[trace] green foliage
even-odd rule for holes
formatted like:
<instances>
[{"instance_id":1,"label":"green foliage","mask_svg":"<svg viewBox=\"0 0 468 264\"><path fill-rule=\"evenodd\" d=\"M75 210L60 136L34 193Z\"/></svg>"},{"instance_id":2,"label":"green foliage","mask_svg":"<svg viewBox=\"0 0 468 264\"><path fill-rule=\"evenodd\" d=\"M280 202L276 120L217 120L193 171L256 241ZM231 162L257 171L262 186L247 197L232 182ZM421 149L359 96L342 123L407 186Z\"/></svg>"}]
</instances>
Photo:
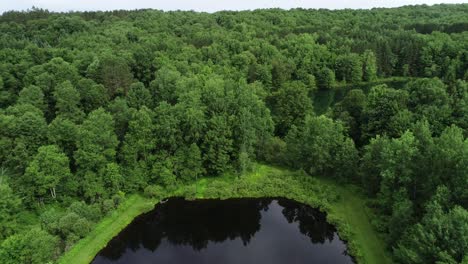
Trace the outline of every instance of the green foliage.
<instances>
[{"instance_id":1,"label":"green foliage","mask_svg":"<svg viewBox=\"0 0 468 264\"><path fill-rule=\"evenodd\" d=\"M0 241L13 234L13 233L17 227L17 221L15 215L20 211L21 207L21 200L12 190L8 184L4 182L5 180L0 175L0 192L2 199L0 199Z\"/></svg>"},{"instance_id":2,"label":"green foliage","mask_svg":"<svg viewBox=\"0 0 468 264\"><path fill-rule=\"evenodd\" d=\"M40 219L42 228L50 234L57 236L63 241L65 242L64 249L66 252L78 239L82 238L89 233L93 225L92 223L92 219L96 220L100 218L100 212L94 213L91 207L81 202L75 202L64 212L58 211L53 208L50 209L41 214Z\"/></svg>"},{"instance_id":3,"label":"green foliage","mask_svg":"<svg viewBox=\"0 0 468 264\"><path fill-rule=\"evenodd\" d=\"M324 69L321 69L316 73L317 85L320 89L330 89L333 87L335 80L335 74L331 69L327 68L322 68Z\"/></svg>"},{"instance_id":4,"label":"green foliage","mask_svg":"<svg viewBox=\"0 0 468 264\"><path fill-rule=\"evenodd\" d=\"M176 115L176 108L164 101L155 109L154 128L155 141L157 146L167 151L174 152L182 141L181 134L180 126L180 122Z\"/></svg>"},{"instance_id":5,"label":"green foliage","mask_svg":"<svg viewBox=\"0 0 468 264\"><path fill-rule=\"evenodd\" d=\"M115 132L119 140L122 141L126 133L127 133L128 125L134 111L134 109L130 108L126 100L122 98L117 97L107 105L106 110L108 112L112 115L113 121L114 119Z\"/></svg>"},{"instance_id":6,"label":"green foliage","mask_svg":"<svg viewBox=\"0 0 468 264\"><path fill-rule=\"evenodd\" d=\"M203 174L204 170L202 162L202 158L200 149L196 144L192 144L188 147L184 147L180 148L176 151L174 160L175 164L175 171L178 176L182 181L189 182L195 180Z\"/></svg>"},{"instance_id":7,"label":"green foliage","mask_svg":"<svg viewBox=\"0 0 468 264\"><path fill-rule=\"evenodd\" d=\"M466 205L468 202L468 140L464 134L463 130L455 126L451 126L444 130L439 138L435 139L436 148L433 166L434 172L433 180L438 184L443 184L447 185L454 196L454 200L462 205Z\"/></svg>"},{"instance_id":8,"label":"green foliage","mask_svg":"<svg viewBox=\"0 0 468 264\"><path fill-rule=\"evenodd\" d=\"M361 173L362 177L361 178L362 185L366 187L366 189L370 195L375 195L380 190L380 186L382 178L380 174L382 170L382 165L384 162L383 151L385 147L389 144L389 139L385 137L378 136L370 140L369 144L364 147L364 152L360 168Z\"/></svg>"},{"instance_id":9,"label":"green foliage","mask_svg":"<svg viewBox=\"0 0 468 264\"><path fill-rule=\"evenodd\" d=\"M449 105L449 97L446 91L445 85L438 79L420 79L408 83L405 88L409 94L408 108L415 113L418 119L425 118L431 126L431 130L436 134L440 134L443 129L447 124L444 122L447 122L451 113L451 109Z\"/></svg>"},{"instance_id":10,"label":"green foliage","mask_svg":"<svg viewBox=\"0 0 468 264\"><path fill-rule=\"evenodd\" d=\"M468 85L466 81L459 80L454 84L453 84L448 88L448 92L451 98L451 107L453 111L452 114L452 122L459 127L464 129L468 129Z\"/></svg>"},{"instance_id":11,"label":"green foliage","mask_svg":"<svg viewBox=\"0 0 468 264\"><path fill-rule=\"evenodd\" d=\"M57 237L53 236L42 230L37 228L34 228L29 231L11 236L4 240L0 246L0 259L2 263L9 264L25 263L38 264L46 263L56 258L58 251L58 246L59 242Z\"/></svg>"},{"instance_id":12,"label":"green foliage","mask_svg":"<svg viewBox=\"0 0 468 264\"><path fill-rule=\"evenodd\" d=\"M363 71L363 75L362 77L363 81L372 81L376 79L377 77L377 65L376 58L374 52L370 50L367 50L363 53L362 58L363 64L363 68L362 73Z\"/></svg>"},{"instance_id":13,"label":"green foliage","mask_svg":"<svg viewBox=\"0 0 468 264\"><path fill-rule=\"evenodd\" d=\"M42 203L46 197L56 199L57 197L57 191L64 196L70 193L70 190L66 189L63 183L68 180L72 175L69 168L69 160L67 156L61 152L57 146L53 145L47 145L39 148L37 154L27 168L22 180L23 186L28 186L22 192L24 196L28 197L28 204L31 205L37 198Z\"/></svg>"},{"instance_id":14,"label":"green foliage","mask_svg":"<svg viewBox=\"0 0 468 264\"><path fill-rule=\"evenodd\" d=\"M380 174L382 178L380 194L381 195L380 199L385 211L389 212L393 209L389 208L395 203L396 199L400 198L395 191L401 188L408 188L412 182L414 173L414 160L418 154L415 136L411 132L407 132L399 138L390 140L382 149L382 162Z\"/></svg>"},{"instance_id":15,"label":"green foliage","mask_svg":"<svg viewBox=\"0 0 468 264\"><path fill-rule=\"evenodd\" d=\"M91 78L95 81L102 84L106 88L108 93L111 98L117 95L124 95L128 92L129 87L133 80L133 76L131 72L130 68L125 58L106 53L101 57L95 58L95 60L88 66L87 71L87 76Z\"/></svg>"},{"instance_id":16,"label":"green foliage","mask_svg":"<svg viewBox=\"0 0 468 264\"><path fill-rule=\"evenodd\" d=\"M2 115L3 131L2 136L5 146L5 150L3 158L7 167L19 172L23 172L27 166L28 162L31 161L38 147L42 145L46 144L47 124L42 112L35 107L29 104L21 104L7 108L6 115Z\"/></svg>"},{"instance_id":17,"label":"green foliage","mask_svg":"<svg viewBox=\"0 0 468 264\"><path fill-rule=\"evenodd\" d=\"M60 233L62 237L69 237L73 234L80 238L87 234L90 230L91 227L89 222L85 219L82 218L78 215L72 212L67 214L60 218L58 222L58 226L60 230Z\"/></svg>"},{"instance_id":18,"label":"green foliage","mask_svg":"<svg viewBox=\"0 0 468 264\"><path fill-rule=\"evenodd\" d=\"M31 67L28 71L24 77L24 83L27 85L33 84L40 87L46 95L50 95L56 86L66 81L70 81L74 85L78 80L79 76L77 71L75 67L60 57L55 57L48 62L43 64Z\"/></svg>"},{"instance_id":19,"label":"green foliage","mask_svg":"<svg viewBox=\"0 0 468 264\"><path fill-rule=\"evenodd\" d=\"M349 172L354 172L357 166L356 161L358 154L353 141L345 136L343 127L340 123L336 122L331 119L324 116L315 117L307 116L303 126L295 127L290 131L285 139L287 145L286 156L289 164L297 168L302 168L313 175L326 175L341 179L349 179L354 176Z\"/></svg>"},{"instance_id":20,"label":"green foliage","mask_svg":"<svg viewBox=\"0 0 468 264\"><path fill-rule=\"evenodd\" d=\"M464 252L464 246L455 246L449 250L444 249L454 240L459 240L460 236L455 235L456 239L452 239L450 235L439 238L429 230L436 227L427 226L431 220L436 218L448 222L442 225L447 228L451 228L449 222L456 219L454 215L445 216L446 212L466 203L466 189L468 182L466 177L468 170L466 166L466 140L462 134L462 130L454 126L446 128L439 137L433 137L428 122L424 121L416 123L411 131L405 132L400 138L392 139L376 137L366 148L361 167L364 184L372 194L378 193L378 198L380 217L384 222L384 227L388 228L390 245L395 245L395 255L400 263L424 263L440 261L447 261L454 264L462 260L463 254L454 252ZM436 203L430 202L425 211L421 209L435 191L439 189L435 197L439 199ZM444 213L439 210L437 203L441 203ZM447 229L444 234L453 232ZM434 245L434 241L438 241L439 245ZM441 189L442 185L449 186ZM423 218L418 221L418 216Z\"/></svg>"},{"instance_id":21,"label":"green foliage","mask_svg":"<svg viewBox=\"0 0 468 264\"><path fill-rule=\"evenodd\" d=\"M279 90L272 94L271 102L272 108L273 120L276 124L275 133L280 136L285 136L293 124L294 125L299 125L303 122L306 115L312 113L313 106L312 105L312 101L309 96L309 91L305 85L299 82L291 82L283 85Z\"/></svg>"},{"instance_id":22,"label":"green foliage","mask_svg":"<svg viewBox=\"0 0 468 264\"><path fill-rule=\"evenodd\" d=\"M83 111L79 108L80 98L80 94L73 86L70 81L65 82L60 84L56 87L54 92L55 106L56 110L55 114L64 118L65 119L74 120L72 121L80 122L84 116Z\"/></svg>"},{"instance_id":23,"label":"green foliage","mask_svg":"<svg viewBox=\"0 0 468 264\"><path fill-rule=\"evenodd\" d=\"M27 12L7 12L0 16L0 162L3 172L0 184L0 238L5 240L0 255L0 263L39 263L51 261L85 235L104 214L111 215L110 227L129 222L132 216L116 219L112 212L122 199L122 192L145 192L149 197L162 198L175 191L194 199L202 194L221 198L257 195L279 195L322 205L326 209L332 208L338 192L351 200L330 213L330 221L337 224L342 238L349 240L350 253L360 261L381 249L373 231L354 217L355 203L364 203L337 185L326 189L309 175L272 175L250 178L243 175L255 172L255 160L304 169L309 174L361 185L373 199L369 213L376 212L374 219L400 263L454 263L468 260L461 253L467 250L459 238L467 232L462 228L468 202L467 87L468 48L466 38L466 4L457 5L409 6L395 9L357 10L258 10L253 12L217 13L138 11L53 13L35 8ZM448 195L438 210L431 200L443 184ZM353 220L350 225L339 222L346 213ZM382 258L372 256L370 263L377 263ZM134 214L147 205L129 210ZM318 107L315 114L312 102L314 98ZM24 209L17 197L23 198Z\"/></svg>"},{"instance_id":24,"label":"green foliage","mask_svg":"<svg viewBox=\"0 0 468 264\"><path fill-rule=\"evenodd\" d=\"M103 168L100 172L101 175L102 173L103 183L104 187L107 193L112 194L117 194L118 192L121 188L123 182L123 178L121 174L121 170L119 165L115 163L108 163L105 168Z\"/></svg>"},{"instance_id":25,"label":"green foliage","mask_svg":"<svg viewBox=\"0 0 468 264\"><path fill-rule=\"evenodd\" d=\"M30 104L36 107L42 111L43 112L47 111L47 107L45 103L44 94L40 87L34 85L30 85L22 89L20 93L19 92L18 103L21 104Z\"/></svg>"},{"instance_id":26,"label":"green foliage","mask_svg":"<svg viewBox=\"0 0 468 264\"><path fill-rule=\"evenodd\" d=\"M341 81L345 81L353 83L361 82L363 75L363 65L361 58L358 54L350 53L351 54L342 55L338 56L336 60L336 75L337 79ZM364 66L367 71L366 76L369 74L369 68L368 70L369 65Z\"/></svg>"},{"instance_id":27,"label":"green foliage","mask_svg":"<svg viewBox=\"0 0 468 264\"><path fill-rule=\"evenodd\" d=\"M143 106L151 107L152 105L152 100L150 92L147 88L145 88L144 84L140 82L136 83L131 84L127 95L127 101L129 106L138 109Z\"/></svg>"},{"instance_id":28,"label":"green foliage","mask_svg":"<svg viewBox=\"0 0 468 264\"><path fill-rule=\"evenodd\" d=\"M118 142L114 132L114 124L112 116L100 108L90 113L87 118L79 128L79 134L77 144L78 149L75 154L78 165L90 170L103 167L105 162L114 160L115 156L115 149L117 146Z\"/></svg>"},{"instance_id":29,"label":"green foliage","mask_svg":"<svg viewBox=\"0 0 468 264\"><path fill-rule=\"evenodd\" d=\"M286 158L283 156L286 152L286 144L281 138L277 137L270 137L265 144L261 151L259 151L259 156L258 154L259 159L260 159L272 164L282 164Z\"/></svg>"},{"instance_id":30,"label":"green foliage","mask_svg":"<svg viewBox=\"0 0 468 264\"><path fill-rule=\"evenodd\" d=\"M125 165L128 179L126 181L130 188L134 188L143 186L148 177L146 172L150 166L150 155L155 147L155 141L153 131L154 130L153 123L153 112L144 106L138 111L133 114L132 119L129 123L129 130L125 137L121 153L124 165Z\"/></svg>"},{"instance_id":31,"label":"green foliage","mask_svg":"<svg viewBox=\"0 0 468 264\"><path fill-rule=\"evenodd\" d=\"M447 210L445 205L439 201L441 195L448 196L448 190L443 187L438 190L435 196L426 207L427 213L423 218L421 222L411 227L394 250L396 259L401 263L463 263L462 260L466 258L466 253L468 249L467 237L468 231L468 211L462 207L456 206L449 210Z\"/></svg>"},{"instance_id":32,"label":"green foliage","mask_svg":"<svg viewBox=\"0 0 468 264\"><path fill-rule=\"evenodd\" d=\"M408 226L410 226L413 220L413 205L411 201L407 198L406 190L403 188L393 194L393 202L392 211L391 215L388 220L388 227L391 231L389 239L390 243L394 244L402 235Z\"/></svg>"},{"instance_id":33,"label":"green foliage","mask_svg":"<svg viewBox=\"0 0 468 264\"><path fill-rule=\"evenodd\" d=\"M346 95L343 100L339 102L334 106L332 116L336 119L340 120L346 128L350 136L357 144L361 143L363 120L364 119L363 112L366 107L367 102L367 98L365 94L362 90L358 89L351 89Z\"/></svg>"},{"instance_id":34,"label":"green foliage","mask_svg":"<svg viewBox=\"0 0 468 264\"><path fill-rule=\"evenodd\" d=\"M98 108L106 105L109 100L109 96L106 89L103 85L97 84L92 80L84 78L77 83L76 88L80 94L80 105L82 106L84 113L88 113Z\"/></svg>"},{"instance_id":35,"label":"green foliage","mask_svg":"<svg viewBox=\"0 0 468 264\"><path fill-rule=\"evenodd\" d=\"M70 158L72 159L73 153L76 149L76 143L78 135L78 126L72 121L63 117L56 117L48 126L48 139L51 143L56 145Z\"/></svg>"},{"instance_id":36,"label":"green foliage","mask_svg":"<svg viewBox=\"0 0 468 264\"><path fill-rule=\"evenodd\" d=\"M165 101L169 103L175 103L175 99L176 84L180 77L180 73L176 70L172 68L166 66L161 68L156 74L156 78L151 82L150 87L151 96L155 101L160 102Z\"/></svg>"},{"instance_id":37,"label":"green foliage","mask_svg":"<svg viewBox=\"0 0 468 264\"><path fill-rule=\"evenodd\" d=\"M227 118L220 116L213 116L208 122L208 130L205 135L203 141L203 149L205 154L204 159L205 167L209 175L217 175L222 173L230 168L231 154L233 146L232 147L231 130L228 126L229 126Z\"/></svg>"},{"instance_id":38,"label":"green foliage","mask_svg":"<svg viewBox=\"0 0 468 264\"><path fill-rule=\"evenodd\" d=\"M381 135L387 135L393 137L401 135L393 131L392 120L398 113L406 108L408 97L408 93L405 91L389 88L385 85L380 85L372 88L367 96L367 102L363 112L365 125L363 128L363 135L364 139L368 139L380 134Z\"/></svg>"},{"instance_id":39,"label":"green foliage","mask_svg":"<svg viewBox=\"0 0 468 264\"><path fill-rule=\"evenodd\" d=\"M163 198L165 193L163 188L161 186L157 185L149 185L144 189L144 193L146 197L151 198L161 199Z\"/></svg>"},{"instance_id":40,"label":"green foliage","mask_svg":"<svg viewBox=\"0 0 468 264\"><path fill-rule=\"evenodd\" d=\"M115 162L116 151L118 140L114 132L114 122L111 115L101 108L89 113L87 118L79 128L78 132L77 149L74 156L82 178L81 184L80 188L86 198L93 200L99 197L107 196L108 192L104 189L105 185L102 173L107 171L109 163Z\"/></svg>"}]
</instances>

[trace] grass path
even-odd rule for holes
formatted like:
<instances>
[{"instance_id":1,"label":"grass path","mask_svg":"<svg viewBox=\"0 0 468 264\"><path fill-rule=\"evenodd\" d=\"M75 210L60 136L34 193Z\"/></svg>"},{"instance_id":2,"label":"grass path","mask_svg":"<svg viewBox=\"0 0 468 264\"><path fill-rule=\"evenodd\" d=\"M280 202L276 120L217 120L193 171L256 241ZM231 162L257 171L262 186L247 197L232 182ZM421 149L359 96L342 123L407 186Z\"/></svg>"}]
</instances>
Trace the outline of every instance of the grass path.
<instances>
[{"instance_id":1,"label":"grass path","mask_svg":"<svg viewBox=\"0 0 468 264\"><path fill-rule=\"evenodd\" d=\"M339 200L333 204L331 213L340 219L344 219L353 231L353 241L359 249L365 262L371 264L375 263L378 264L388 264L392 263L391 259L387 256L389 255L385 250L385 244L375 231L373 227L365 206L366 200L358 194L344 187L333 184L337 191L341 196Z\"/></svg>"},{"instance_id":2,"label":"grass path","mask_svg":"<svg viewBox=\"0 0 468 264\"><path fill-rule=\"evenodd\" d=\"M340 185L326 179L314 178L315 190L311 189L302 194L284 193L285 197L313 205L322 204L318 200L320 196L316 191L328 188L338 194L338 199L332 200L324 209L328 213L329 221L337 226L340 235L348 240L349 246L354 248L358 254L357 258L360 264L388 264L393 263L385 249L385 243L381 240L371 224L371 218L368 214L365 205L366 199L355 191L351 187ZM91 262L99 251L106 246L108 242L129 224L137 216L154 208L158 200L145 198L135 194L126 198L116 211L103 218L89 234L61 257L57 263L62 264L86 264ZM255 186L248 195L232 193L229 186L235 186L237 178L226 176L215 178L204 178L199 180L190 187L196 186L196 198L220 197L210 192L210 186L220 181L226 184L222 193L231 193L227 196L240 197L281 196L281 190L264 192L261 187L265 185L265 181L269 178L283 179L287 175L291 175L295 172L264 165L258 165L254 172L242 176L243 181L249 182L248 186ZM183 196L187 188L183 185L171 195ZM296 180L295 184L301 185L303 183ZM285 185L291 184L285 181Z\"/></svg>"}]
</instances>

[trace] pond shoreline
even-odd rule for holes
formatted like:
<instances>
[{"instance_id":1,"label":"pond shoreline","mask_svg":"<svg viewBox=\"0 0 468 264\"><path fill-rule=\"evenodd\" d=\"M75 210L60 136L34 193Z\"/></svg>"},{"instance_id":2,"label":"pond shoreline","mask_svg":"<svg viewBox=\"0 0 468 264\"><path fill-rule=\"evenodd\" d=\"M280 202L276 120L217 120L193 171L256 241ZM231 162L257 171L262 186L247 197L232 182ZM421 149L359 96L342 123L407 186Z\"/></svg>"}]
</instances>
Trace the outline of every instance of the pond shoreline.
<instances>
[{"instance_id":1,"label":"pond shoreline","mask_svg":"<svg viewBox=\"0 0 468 264\"><path fill-rule=\"evenodd\" d=\"M188 200L183 197L172 197L165 203L159 203L153 210L138 217L115 237L108 244L95 258L92 264L121 263L165 263L169 260L173 263L216 264L221 263L235 263L252 264L261 263L282 264L291 262L298 263L319 263L352 264L356 263L347 252L346 242L339 238L336 228L326 221L326 213L310 206L293 200L279 197L212 199L202 199Z\"/></svg>"},{"instance_id":2,"label":"pond shoreline","mask_svg":"<svg viewBox=\"0 0 468 264\"><path fill-rule=\"evenodd\" d=\"M365 199L350 188L336 184L331 181L309 176L299 172L295 172L263 165L259 165L252 173L239 177L202 178L193 184L183 186L158 198L147 198L137 194L133 194L127 197L121 205L109 215L103 218L89 234L75 245L59 259L58 263L63 264L71 263L82 264L89 263L93 260L100 250L104 248L112 238L118 234L134 220L137 216L150 211L163 199L178 196L187 199L218 199L279 197L289 199L314 207L327 214L327 222L335 226L341 239L347 243L349 253L357 263L393 263L385 249L385 244L371 225L369 217L365 207Z\"/></svg>"}]
</instances>

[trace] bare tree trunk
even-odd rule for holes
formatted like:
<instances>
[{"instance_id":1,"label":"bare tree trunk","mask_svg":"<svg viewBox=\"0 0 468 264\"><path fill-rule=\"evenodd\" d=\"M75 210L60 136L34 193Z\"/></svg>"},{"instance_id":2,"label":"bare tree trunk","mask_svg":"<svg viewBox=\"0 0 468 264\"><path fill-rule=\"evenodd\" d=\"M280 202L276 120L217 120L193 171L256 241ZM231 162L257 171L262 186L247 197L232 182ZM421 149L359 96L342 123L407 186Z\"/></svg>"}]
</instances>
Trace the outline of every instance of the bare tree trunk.
<instances>
[{"instance_id":1,"label":"bare tree trunk","mask_svg":"<svg viewBox=\"0 0 468 264\"><path fill-rule=\"evenodd\" d=\"M50 188L50 192L53 199L56 199L56 196L55 187L51 187L53 188Z\"/></svg>"}]
</instances>

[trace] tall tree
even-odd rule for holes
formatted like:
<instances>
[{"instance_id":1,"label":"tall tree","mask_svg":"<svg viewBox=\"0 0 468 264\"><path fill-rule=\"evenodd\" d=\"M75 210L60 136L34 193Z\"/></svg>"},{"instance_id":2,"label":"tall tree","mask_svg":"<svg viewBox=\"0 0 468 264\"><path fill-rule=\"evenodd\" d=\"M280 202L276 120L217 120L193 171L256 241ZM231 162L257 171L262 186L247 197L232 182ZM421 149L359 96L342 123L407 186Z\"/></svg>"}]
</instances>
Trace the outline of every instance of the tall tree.
<instances>
[{"instance_id":1,"label":"tall tree","mask_svg":"<svg viewBox=\"0 0 468 264\"><path fill-rule=\"evenodd\" d=\"M408 97L408 93L405 91L389 88L385 85L379 85L372 88L371 89L367 97L367 102L363 113L364 119L363 136L365 141L377 135L387 135L393 137L400 136L397 134L392 133L393 129L391 126L391 121L398 113L400 111L406 108Z\"/></svg>"},{"instance_id":2,"label":"tall tree","mask_svg":"<svg viewBox=\"0 0 468 264\"><path fill-rule=\"evenodd\" d=\"M79 128L78 132L77 149L74 155L77 166L77 173L81 179L81 191L85 197L91 200L98 199L108 194L104 189L104 185L101 172L110 163L115 161L116 151L118 140L114 130L114 122L112 116L103 109L100 108L90 113L87 118Z\"/></svg>"},{"instance_id":3,"label":"tall tree","mask_svg":"<svg viewBox=\"0 0 468 264\"><path fill-rule=\"evenodd\" d=\"M435 183L447 185L453 194L454 200L461 204L468 204L468 178L466 177L468 174L468 140L464 135L463 130L453 125L451 127L447 127L442 133L440 137L435 140L435 150L433 164L433 169L436 176L431 178Z\"/></svg>"},{"instance_id":4,"label":"tall tree","mask_svg":"<svg viewBox=\"0 0 468 264\"><path fill-rule=\"evenodd\" d=\"M333 118L341 120L346 127L350 136L357 144L361 144L363 113L364 109L366 108L367 100L366 96L362 90L358 89L351 89L346 95L343 100L337 103L333 108Z\"/></svg>"},{"instance_id":5,"label":"tall tree","mask_svg":"<svg viewBox=\"0 0 468 264\"><path fill-rule=\"evenodd\" d=\"M336 60L336 76L338 80L344 81L352 83L356 83L361 81L363 76L363 66L361 58L358 54L350 53L350 54L338 56Z\"/></svg>"},{"instance_id":6,"label":"tall tree","mask_svg":"<svg viewBox=\"0 0 468 264\"><path fill-rule=\"evenodd\" d=\"M151 83L149 88L152 98L157 102L165 101L173 105L176 101L176 82L180 79L181 75L178 71L170 67L165 66L156 72L156 78Z\"/></svg>"},{"instance_id":7,"label":"tall tree","mask_svg":"<svg viewBox=\"0 0 468 264\"><path fill-rule=\"evenodd\" d=\"M335 73L330 69L326 67L323 67L325 68L321 68L316 74L317 85L319 89L331 89L333 86L335 82Z\"/></svg>"},{"instance_id":8,"label":"tall tree","mask_svg":"<svg viewBox=\"0 0 468 264\"><path fill-rule=\"evenodd\" d=\"M180 126L184 141L188 143L199 142L206 128L206 118L205 113L207 108L202 102L202 98L201 91L190 87L190 91L183 93L179 96L179 101L176 105L176 111L177 117L180 121Z\"/></svg>"},{"instance_id":9,"label":"tall tree","mask_svg":"<svg viewBox=\"0 0 468 264\"><path fill-rule=\"evenodd\" d=\"M382 178L379 196L381 207L384 213L392 214L396 202L401 201L407 193L406 193L412 186L415 169L415 158L419 155L419 151L417 147L417 143L413 134L408 131L399 138L393 139L382 149L382 159L383 163L381 166L380 174ZM401 190L402 193L395 193L395 190Z\"/></svg>"},{"instance_id":10,"label":"tall tree","mask_svg":"<svg viewBox=\"0 0 468 264\"><path fill-rule=\"evenodd\" d=\"M47 106L45 102L43 90L39 87L34 85L31 85L24 88L23 89L19 94L18 101L19 104L30 104L36 107L42 111L43 112L47 111Z\"/></svg>"},{"instance_id":11,"label":"tall tree","mask_svg":"<svg viewBox=\"0 0 468 264\"><path fill-rule=\"evenodd\" d=\"M105 109L111 114L115 125L115 132L119 140L122 141L128 129L128 125L133 113L134 113L135 109L129 107L127 101L123 98L117 97L107 105Z\"/></svg>"},{"instance_id":12,"label":"tall tree","mask_svg":"<svg viewBox=\"0 0 468 264\"><path fill-rule=\"evenodd\" d=\"M424 263L463 263L466 259L466 253L468 249L468 223L468 211L462 207L458 206L448 209L445 201L449 195L449 190L445 187L440 187L432 200L426 206L426 213L421 222L411 227L409 231L405 234L394 250L396 260L401 263L415 264Z\"/></svg>"},{"instance_id":13,"label":"tall tree","mask_svg":"<svg viewBox=\"0 0 468 264\"><path fill-rule=\"evenodd\" d=\"M23 182L25 187L22 192L27 198L28 196L30 205L35 199L39 199L40 203L51 199L44 199L47 197L53 199L57 199L57 190L59 196L65 196L70 195L69 190L65 189L63 183L68 178L72 176L70 170L68 157L60 151L58 147L54 145L46 145L39 148L37 154L27 168L25 173Z\"/></svg>"},{"instance_id":14,"label":"tall tree","mask_svg":"<svg viewBox=\"0 0 468 264\"><path fill-rule=\"evenodd\" d=\"M466 81L458 80L455 84L450 85L448 92L451 99L451 107L453 111L452 114L452 122L461 128L468 130L468 84Z\"/></svg>"},{"instance_id":15,"label":"tall tree","mask_svg":"<svg viewBox=\"0 0 468 264\"><path fill-rule=\"evenodd\" d=\"M73 159L73 153L76 149L76 144L78 133L78 125L73 122L73 121L66 119L62 117L57 117L49 124L48 129L48 138L49 142L56 145L71 159Z\"/></svg>"},{"instance_id":16,"label":"tall tree","mask_svg":"<svg viewBox=\"0 0 468 264\"><path fill-rule=\"evenodd\" d=\"M21 208L21 200L13 191L10 187L6 180L0 176L0 192L2 199L0 199L0 240L2 240L9 236L13 234L16 228L18 228L17 223L17 219L16 214L20 212Z\"/></svg>"},{"instance_id":17,"label":"tall tree","mask_svg":"<svg viewBox=\"0 0 468 264\"><path fill-rule=\"evenodd\" d=\"M360 164L361 180L362 184L367 190L370 196L374 196L379 192L381 184L382 178L381 173L384 162L383 150L386 148L389 143L389 138L377 136L371 139L369 143L365 147L364 145L362 160Z\"/></svg>"},{"instance_id":18,"label":"tall tree","mask_svg":"<svg viewBox=\"0 0 468 264\"><path fill-rule=\"evenodd\" d=\"M446 86L438 79L431 79L425 78L409 82L405 87L409 94L409 98L408 105L409 109L413 111L419 119L426 118L431 126L431 130L436 134L440 134L445 126L449 123L450 117L452 111L449 104L449 97L446 91Z\"/></svg>"},{"instance_id":19,"label":"tall tree","mask_svg":"<svg viewBox=\"0 0 468 264\"><path fill-rule=\"evenodd\" d=\"M143 83L139 82L131 84L127 95L127 101L129 106L138 109L142 107L142 106L151 107L153 106L151 95L149 91L144 85Z\"/></svg>"},{"instance_id":20,"label":"tall tree","mask_svg":"<svg viewBox=\"0 0 468 264\"><path fill-rule=\"evenodd\" d=\"M303 122L306 115L312 113L312 101L309 96L309 91L305 85L299 82L291 82L285 84L276 92L272 94L270 101L271 109L272 107L273 120L276 124L275 133L280 136L285 136L292 125L298 126Z\"/></svg>"},{"instance_id":21,"label":"tall tree","mask_svg":"<svg viewBox=\"0 0 468 264\"><path fill-rule=\"evenodd\" d=\"M176 113L176 108L166 102L162 102L155 110L155 118L154 122L155 136L156 143L158 147L162 149L167 151L172 154L183 142L182 137L182 133L180 125L180 121Z\"/></svg>"},{"instance_id":22,"label":"tall tree","mask_svg":"<svg viewBox=\"0 0 468 264\"><path fill-rule=\"evenodd\" d=\"M88 113L100 107L104 107L109 101L109 96L106 89L102 84L98 84L91 79L83 78L77 83L76 88L80 94L80 105L84 112Z\"/></svg>"},{"instance_id":23,"label":"tall tree","mask_svg":"<svg viewBox=\"0 0 468 264\"><path fill-rule=\"evenodd\" d=\"M90 64L87 70L87 76L91 78L97 82L103 84L106 88L110 97L112 98L117 95L124 95L128 92L129 87L133 80L133 76L130 68L126 60L122 57L121 57L107 53L102 56L94 60L92 64Z\"/></svg>"},{"instance_id":24,"label":"tall tree","mask_svg":"<svg viewBox=\"0 0 468 264\"><path fill-rule=\"evenodd\" d=\"M80 95L78 91L74 87L71 82L67 81L66 82L59 84L55 89L54 93L56 113L57 116L62 116L63 118L79 122L83 119L84 115L83 111L79 108L80 99Z\"/></svg>"},{"instance_id":25,"label":"tall tree","mask_svg":"<svg viewBox=\"0 0 468 264\"><path fill-rule=\"evenodd\" d=\"M8 127L8 135L13 141L5 164L10 168L23 173L28 163L32 159L38 148L42 145L46 144L47 128L47 124L42 112L38 109L28 104L18 105L8 108L6 112L11 118L6 124Z\"/></svg>"},{"instance_id":26,"label":"tall tree","mask_svg":"<svg viewBox=\"0 0 468 264\"><path fill-rule=\"evenodd\" d=\"M371 50L367 50L362 54L363 68L363 75L362 77L363 81L372 81L376 79L377 77L377 71L376 58L374 54Z\"/></svg>"},{"instance_id":27,"label":"tall tree","mask_svg":"<svg viewBox=\"0 0 468 264\"><path fill-rule=\"evenodd\" d=\"M174 164L175 170L177 175L182 181L189 182L196 179L202 175L204 171L201 152L198 146L194 143L187 147L182 147L177 150L175 154L174 160Z\"/></svg>"},{"instance_id":28,"label":"tall tree","mask_svg":"<svg viewBox=\"0 0 468 264\"><path fill-rule=\"evenodd\" d=\"M232 134L228 120L225 116L213 116L208 122L208 129L203 139L203 143L202 147L204 155L204 162L208 175L218 175L226 171L231 168L230 164L233 147Z\"/></svg>"},{"instance_id":29,"label":"tall tree","mask_svg":"<svg viewBox=\"0 0 468 264\"><path fill-rule=\"evenodd\" d=\"M34 264L40 264L55 260L57 257L59 250L59 237L53 236L38 228L33 228L28 231L10 236L0 244L0 260L5 264L29 263Z\"/></svg>"},{"instance_id":30,"label":"tall tree","mask_svg":"<svg viewBox=\"0 0 468 264\"><path fill-rule=\"evenodd\" d=\"M303 125L293 128L288 134L285 139L287 146L287 153L289 157L289 164L298 168L302 168L313 175L324 175L341 179L345 179L356 171L356 166L357 150L355 149L353 141L345 136L343 127L340 123L335 122L331 119L324 116L307 116Z\"/></svg>"},{"instance_id":31,"label":"tall tree","mask_svg":"<svg viewBox=\"0 0 468 264\"><path fill-rule=\"evenodd\" d=\"M152 161L151 157L156 149L156 142L154 132L154 127L153 122L154 114L151 110L144 106L139 111L134 113L129 123L129 129L124 139L121 153L123 163L127 172L125 181L129 188L132 189L142 187L148 179L148 173Z\"/></svg>"}]
</instances>

